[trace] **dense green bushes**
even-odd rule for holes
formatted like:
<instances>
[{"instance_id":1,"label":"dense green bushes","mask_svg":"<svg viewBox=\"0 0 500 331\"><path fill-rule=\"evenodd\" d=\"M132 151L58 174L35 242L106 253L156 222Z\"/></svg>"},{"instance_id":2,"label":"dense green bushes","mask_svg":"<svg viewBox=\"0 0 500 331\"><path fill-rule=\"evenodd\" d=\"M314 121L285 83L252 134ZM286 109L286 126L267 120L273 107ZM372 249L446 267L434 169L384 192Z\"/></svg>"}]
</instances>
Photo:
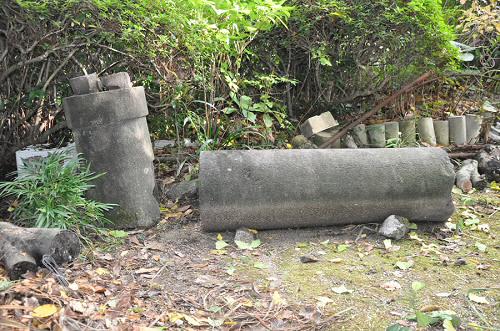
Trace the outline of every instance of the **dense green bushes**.
<instances>
[{"instance_id":1,"label":"dense green bushes","mask_svg":"<svg viewBox=\"0 0 500 331\"><path fill-rule=\"evenodd\" d=\"M440 0L288 0L69 0L11 0L2 5L7 15L0 24L5 33L0 34L0 45L8 45L0 73L0 106L9 120L0 124L0 152L11 151L21 146L44 138L63 127L60 99L70 93L65 79L85 71L107 73L122 70L129 71L135 82L146 87L151 110L150 125L155 136L193 137L201 141L205 148L225 148L244 145L279 145L293 127L292 119L324 110L336 110L338 114L355 112L365 103L369 104L375 95L397 87L407 79L429 69L440 70L456 67L456 50L448 43L455 38L455 28L450 24L461 12L459 3L444 8Z\"/></svg>"}]
</instances>

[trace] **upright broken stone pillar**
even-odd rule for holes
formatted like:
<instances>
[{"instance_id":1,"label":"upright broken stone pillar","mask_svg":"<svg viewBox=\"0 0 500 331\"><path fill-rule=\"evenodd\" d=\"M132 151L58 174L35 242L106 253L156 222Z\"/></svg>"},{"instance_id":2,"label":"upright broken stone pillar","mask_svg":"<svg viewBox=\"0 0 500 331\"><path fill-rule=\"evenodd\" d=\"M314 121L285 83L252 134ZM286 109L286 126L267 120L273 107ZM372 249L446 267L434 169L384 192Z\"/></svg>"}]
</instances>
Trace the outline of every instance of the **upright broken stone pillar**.
<instances>
[{"instance_id":1,"label":"upright broken stone pillar","mask_svg":"<svg viewBox=\"0 0 500 331\"><path fill-rule=\"evenodd\" d=\"M403 149L338 149L219 151L202 152L200 163L200 214L203 229L209 231L233 230L243 227L258 229L288 228L381 222L391 215L399 215L414 221L446 221L454 211L451 195L455 174L446 152L439 148L407 148Z\"/></svg>"},{"instance_id":2,"label":"upright broken stone pillar","mask_svg":"<svg viewBox=\"0 0 500 331\"><path fill-rule=\"evenodd\" d=\"M64 99L64 108L68 125L72 129L77 151L83 155L94 172L106 174L94 182L95 186L88 194L90 198L102 202L119 204L106 215L113 223L114 228L148 227L156 224L160 216L159 205L152 193L155 185L153 163L154 156L146 120L148 110L143 87L131 87L130 79L125 72L105 77L102 82L106 91L97 91L87 86L96 86L95 77L90 76L91 84L85 84L86 76L74 78L71 83L75 95ZM78 89L81 85L83 90Z\"/></svg>"}]
</instances>

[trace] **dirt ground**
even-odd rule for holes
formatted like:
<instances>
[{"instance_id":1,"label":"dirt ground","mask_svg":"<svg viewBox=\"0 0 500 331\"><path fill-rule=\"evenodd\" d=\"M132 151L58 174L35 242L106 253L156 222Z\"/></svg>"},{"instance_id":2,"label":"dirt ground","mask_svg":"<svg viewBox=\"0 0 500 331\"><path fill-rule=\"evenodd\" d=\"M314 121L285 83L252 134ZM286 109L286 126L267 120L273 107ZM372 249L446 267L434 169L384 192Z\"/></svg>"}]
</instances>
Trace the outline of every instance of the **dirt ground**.
<instances>
[{"instance_id":1,"label":"dirt ground","mask_svg":"<svg viewBox=\"0 0 500 331\"><path fill-rule=\"evenodd\" d=\"M156 228L143 231L109 233L106 240L87 248L79 261L64 271L70 287L61 286L53 276L43 271L19 282L8 283L0 270L0 330L28 329L105 330L188 330L192 329L237 330L384 330L393 324L391 330L500 330L499 240L500 198L497 192L467 194L453 193L458 210L447 224L421 224L402 240L389 242L376 233L377 224L313 229L262 231L257 233L258 240L253 249L240 249L233 241L234 233L204 233L200 231L195 206L170 203L163 207L163 219Z\"/></svg>"}]
</instances>

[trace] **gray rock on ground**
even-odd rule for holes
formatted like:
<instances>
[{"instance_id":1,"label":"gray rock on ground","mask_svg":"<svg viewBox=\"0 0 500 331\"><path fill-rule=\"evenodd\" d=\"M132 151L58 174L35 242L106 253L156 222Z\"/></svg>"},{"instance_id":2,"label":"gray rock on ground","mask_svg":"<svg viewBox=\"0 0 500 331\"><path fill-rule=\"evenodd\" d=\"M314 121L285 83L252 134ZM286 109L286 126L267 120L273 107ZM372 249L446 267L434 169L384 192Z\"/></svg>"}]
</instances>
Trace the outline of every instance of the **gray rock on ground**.
<instances>
[{"instance_id":1,"label":"gray rock on ground","mask_svg":"<svg viewBox=\"0 0 500 331\"><path fill-rule=\"evenodd\" d=\"M380 227L378 233L386 237L397 240L402 239L409 231L409 220L401 216L393 215L389 215L391 216L387 217Z\"/></svg>"},{"instance_id":2,"label":"gray rock on ground","mask_svg":"<svg viewBox=\"0 0 500 331\"><path fill-rule=\"evenodd\" d=\"M196 180L184 181L173 185L171 188L166 191L165 196L169 199L173 201L181 200L185 200L192 201L198 199L198 191L199 181L197 178Z\"/></svg>"},{"instance_id":3,"label":"gray rock on ground","mask_svg":"<svg viewBox=\"0 0 500 331\"><path fill-rule=\"evenodd\" d=\"M249 244L251 244L255 239L256 241L256 236L253 232L246 228L241 228L237 230L236 231L234 239L234 242L243 242Z\"/></svg>"}]
</instances>

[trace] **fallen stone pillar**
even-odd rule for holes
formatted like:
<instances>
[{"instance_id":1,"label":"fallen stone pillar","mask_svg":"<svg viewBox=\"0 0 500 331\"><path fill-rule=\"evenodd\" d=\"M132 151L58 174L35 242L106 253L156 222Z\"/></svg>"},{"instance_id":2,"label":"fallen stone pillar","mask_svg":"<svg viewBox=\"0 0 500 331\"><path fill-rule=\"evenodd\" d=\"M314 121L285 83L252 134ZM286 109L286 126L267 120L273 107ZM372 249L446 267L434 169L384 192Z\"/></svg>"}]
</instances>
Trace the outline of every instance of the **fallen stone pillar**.
<instances>
[{"instance_id":1,"label":"fallen stone pillar","mask_svg":"<svg viewBox=\"0 0 500 331\"><path fill-rule=\"evenodd\" d=\"M414 221L446 221L454 210L451 193L455 177L452 165L446 153L439 148L407 148L403 149L348 149L217 151L202 152L200 164L200 208L202 228L207 231L235 230L241 227L264 229L289 228L382 222L390 215L399 215Z\"/></svg>"},{"instance_id":2,"label":"fallen stone pillar","mask_svg":"<svg viewBox=\"0 0 500 331\"><path fill-rule=\"evenodd\" d=\"M112 228L123 228L148 227L155 225L160 217L159 205L153 194L155 183L153 164L154 156L146 119L148 111L145 95L143 87L131 87L130 79L126 73L115 74L101 78L102 85L109 91L97 92L89 91L86 84L80 83L86 90L80 91L76 85L72 85L75 95L64 99L64 108L68 125L72 129L77 151L83 154L84 158L88 161L93 172L106 174L94 181L95 187L88 191L88 195L91 199L107 203L119 204L105 215L113 222ZM86 80L87 75L71 81Z\"/></svg>"}]
</instances>

